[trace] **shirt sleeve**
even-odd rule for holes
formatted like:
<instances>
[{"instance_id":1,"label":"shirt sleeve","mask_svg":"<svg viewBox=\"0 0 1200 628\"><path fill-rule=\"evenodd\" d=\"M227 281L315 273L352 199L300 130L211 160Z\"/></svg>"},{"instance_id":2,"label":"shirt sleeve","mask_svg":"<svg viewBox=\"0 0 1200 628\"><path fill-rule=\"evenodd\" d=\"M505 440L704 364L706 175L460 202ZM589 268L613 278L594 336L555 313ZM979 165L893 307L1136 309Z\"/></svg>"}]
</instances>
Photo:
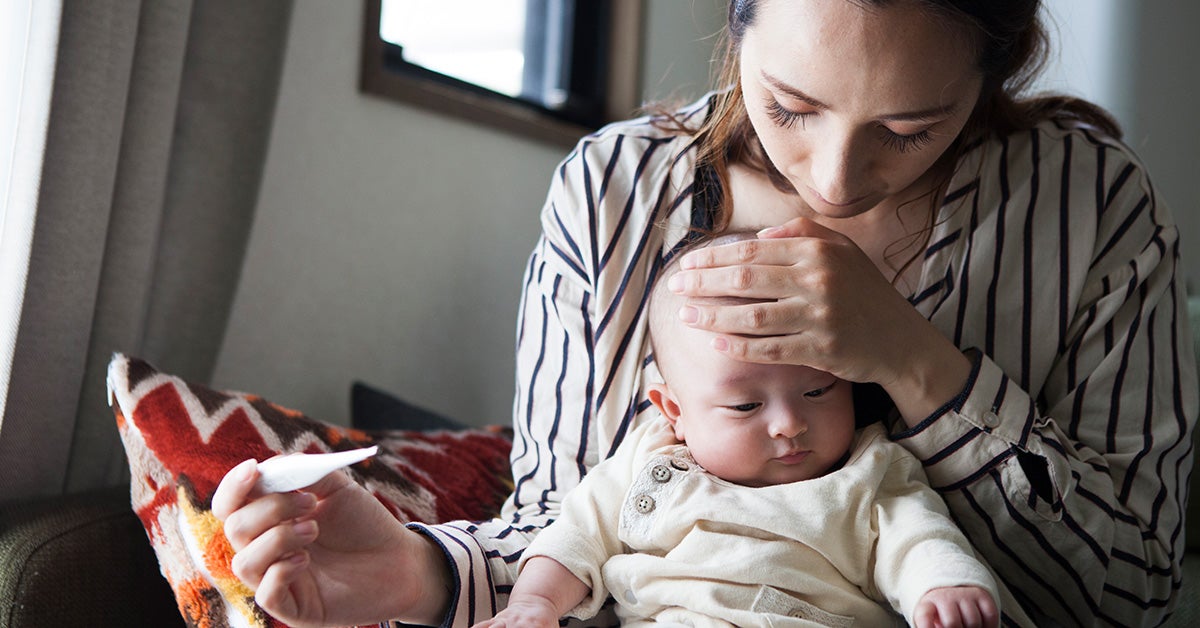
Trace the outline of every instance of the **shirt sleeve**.
<instances>
[{"instance_id":1,"label":"shirt sleeve","mask_svg":"<svg viewBox=\"0 0 1200 628\"><path fill-rule=\"evenodd\" d=\"M594 346L595 304L592 294L594 231L588 219L600 184L611 140L598 150L587 138L562 163L555 173L542 214L542 232L525 270L517 333L516 389L513 412L514 440L511 456L514 490L497 519L483 522L453 522L437 525L411 524L436 541L445 552L451 565L453 590L450 610L441 625L445 627L469 626L491 616L504 607L517 573L517 562L532 539L558 516L563 495L577 485L594 459L594 411L597 382Z\"/></svg>"},{"instance_id":2,"label":"shirt sleeve","mask_svg":"<svg viewBox=\"0 0 1200 628\"><path fill-rule=\"evenodd\" d=\"M969 542L953 521L937 493L930 489L920 463L914 457L895 445L890 446L895 449L878 491L872 514L878 534L875 551L875 585L893 607L900 610L909 624L913 626L913 612L917 603L930 590L943 587L974 586L987 590L1000 608L1004 610L995 579L975 555Z\"/></svg>"},{"instance_id":3,"label":"shirt sleeve","mask_svg":"<svg viewBox=\"0 0 1200 628\"><path fill-rule=\"evenodd\" d=\"M921 460L933 486L943 495L964 530L1005 581L1013 585L1027 608L1066 625L1090 625L1097 619L1115 625L1159 625L1171 611L1180 582L1183 550L1183 510L1192 462L1191 437L1197 413L1196 369L1180 267L1177 230L1137 162L1122 149L1098 147L1095 224L1073 206L1071 236L1095 229L1081 260L1064 253L1041 259L1041 273L1057 272L1068 260L1086 268L1061 304L1060 337L1026 340L1026 356L1042 348L1050 352L1046 374L1033 396L1018 377L979 350L966 351L975 364L962 394L919 425L893 436Z\"/></svg>"}]
</instances>

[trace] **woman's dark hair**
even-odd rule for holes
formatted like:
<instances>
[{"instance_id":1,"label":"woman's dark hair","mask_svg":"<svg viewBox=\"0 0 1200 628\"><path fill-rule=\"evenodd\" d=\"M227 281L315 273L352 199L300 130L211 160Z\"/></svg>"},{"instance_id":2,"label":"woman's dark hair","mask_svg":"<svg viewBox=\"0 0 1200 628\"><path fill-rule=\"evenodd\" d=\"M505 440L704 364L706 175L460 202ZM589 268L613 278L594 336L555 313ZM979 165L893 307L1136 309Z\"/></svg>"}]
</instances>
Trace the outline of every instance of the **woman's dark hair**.
<instances>
[{"instance_id":1,"label":"woman's dark hair","mask_svg":"<svg viewBox=\"0 0 1200 628\"><path fill-rule=\"evenodd\" d=\"M935 214L942 190L953 174L952 169L972 140L989 136L1000 136L1031 127L1044 120L1061 117L1081 120L1119 139L1120 127L1105 110L1078 98L1060 95L1025 96L1025 91L1044 65L1049 52L1049 37L1039 16L1040 0L909 0L933 16L967 29L984 79L977 104L958 139L935 165L943 180L931 193L930 222ZM739 82L740 47L747 29L753 25L759 13L760 0L729 0L724 59L718 85L728 88L716 95L710 115L696 132L699 163L712 168L723 191L728 189L728 165L736 163L764 172L781 191L794 192L789 182L776 170L762 149L747 116ZM728 222L731 207L727 195L723 195L714 229L721 231ZM890 5L902 0L849 0L867 9Z\"/></svg>"}]
</instances>

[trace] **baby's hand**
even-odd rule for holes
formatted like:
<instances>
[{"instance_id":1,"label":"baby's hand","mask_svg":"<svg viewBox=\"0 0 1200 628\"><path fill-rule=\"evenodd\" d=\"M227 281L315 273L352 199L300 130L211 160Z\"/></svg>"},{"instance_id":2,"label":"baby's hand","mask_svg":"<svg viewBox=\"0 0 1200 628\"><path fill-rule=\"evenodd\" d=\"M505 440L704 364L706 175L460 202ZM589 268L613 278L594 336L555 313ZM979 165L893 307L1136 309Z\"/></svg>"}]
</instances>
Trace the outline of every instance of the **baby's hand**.
<instances>
[{"instance_id":1,"label":"baby's hand","mask_svg":"<svg viewBox=\"0 0 1200 628\"><path fill-rule=\"evenodd\" d=\"M557 628L559 624L559 618L551 602L547 599L534 596L526 596L519 599L510 599L509 605L494 617L476 624L471 628Z\"/></svg>"},{"instance_id":2,"label":"baby's hand","mask_svg":"<svg viewBox=\"0 0 1200 628\"><path fill-rule=\"evenodd\" d=\"M995 602L985 589L971 586L937 588L930 590L919 601L913 613L914 624L918 628L994 628L999 625L999 612Z\"/></svg>"}]
</instances>

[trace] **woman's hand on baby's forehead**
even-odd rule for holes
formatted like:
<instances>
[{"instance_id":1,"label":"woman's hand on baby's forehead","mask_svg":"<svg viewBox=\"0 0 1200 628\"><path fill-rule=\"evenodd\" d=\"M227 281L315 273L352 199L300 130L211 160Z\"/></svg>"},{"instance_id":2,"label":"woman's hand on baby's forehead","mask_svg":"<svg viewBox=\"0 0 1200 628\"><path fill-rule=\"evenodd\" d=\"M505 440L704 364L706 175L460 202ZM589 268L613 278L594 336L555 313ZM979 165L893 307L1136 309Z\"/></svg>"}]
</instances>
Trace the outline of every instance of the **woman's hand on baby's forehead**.
<instances>
[{"instance_id":1,"label":"woman's hand on baby's forehead","mask_svg":"<svg viewBox=\"0 0 1200 628\"><path fill-rule=\"evenodd\" d=\"M850 240L841 234L814 221L802 217L798 217L778 226L766 228L754 233L741 233L718 237L710 244L688 252L681 260L680 267L686 270L750 264L773 265L790 265L796 260L796 247L802 244L794 239L805 239L850 245Z\"/></svg>"}]
</instances>

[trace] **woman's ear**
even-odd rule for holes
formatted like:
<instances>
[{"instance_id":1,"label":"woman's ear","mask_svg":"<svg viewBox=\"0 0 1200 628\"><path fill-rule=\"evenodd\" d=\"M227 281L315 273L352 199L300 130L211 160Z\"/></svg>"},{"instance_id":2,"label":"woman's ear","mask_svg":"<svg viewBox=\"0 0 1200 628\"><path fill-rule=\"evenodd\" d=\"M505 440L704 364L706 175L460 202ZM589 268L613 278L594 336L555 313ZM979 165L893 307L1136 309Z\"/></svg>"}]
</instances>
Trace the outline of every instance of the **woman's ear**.
<instances>
[{"instance_id":1,"label":"woman's ear","mask_svg":"<svg viewBox=\"0 0 1200 628\"><path fill-rule=\"evenodd\" d=\"M648 398L659 410L673 428L677 439L684 441L682 426L678 420L681 414L681 408L667 386L660 383L654 383L649 386L648 393Z\"/></svg>"}]
</instances>

